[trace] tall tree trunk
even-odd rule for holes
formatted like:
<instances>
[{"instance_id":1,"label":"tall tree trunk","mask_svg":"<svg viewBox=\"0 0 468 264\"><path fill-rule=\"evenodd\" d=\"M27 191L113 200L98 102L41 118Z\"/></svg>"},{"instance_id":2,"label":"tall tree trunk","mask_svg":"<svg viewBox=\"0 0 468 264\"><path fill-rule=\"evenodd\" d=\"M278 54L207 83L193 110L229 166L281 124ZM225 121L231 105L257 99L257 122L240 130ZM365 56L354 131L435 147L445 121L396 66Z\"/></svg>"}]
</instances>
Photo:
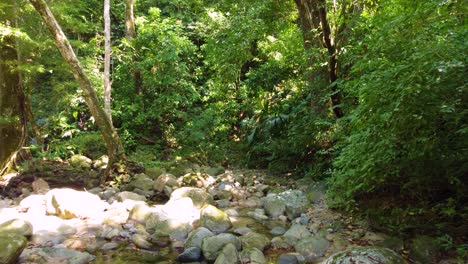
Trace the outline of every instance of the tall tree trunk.
<instances>
[{"instance_id":1,"label":"tall tree trunk","mask_svg":"<svg viewBox=\"0 0 468 264\"><path fill-rule=\"evenodd\" d=\"M103 183L110 174L114 166L115 162L126 162L126 157L119 137L106 113L100 105L96 92L93 86L76 56L70 44L44 0L29 0L39 14L54 38L56 45L63 57L69 65L74 76L83 91L84 98L93 116L100 131L107 148L109 157L109 163L108 168L102 180Z\"/></svg>"},{"instance_id":2,"label":"tall tree trunk","mask_svg":"<svg viewBox=\"0 0 468 264\"><path fill-rule=\"evenodd\" d=\"M125 22L126 28L126 32L125 36L130 43L136 36L136 31L135 26L133 8L134 10L134 0L126 0L126 5L125 14L126 24ZM135 64L139 63L138 62L138 58L135 54L132 56L133 68L133 74L134 78L135 92L139 95L143 94L142 87L141 72L136 68Z\"/></svg>"},{"instance_id":3,"label":"tall tree trunk","mask_svg":"<svg viewBox=\"0 0 468 264\"><path fill-rule=\"evenodd\" d=\"M332 34L329 22L327 18L326 0L295 0L295 2L299 12L299 17L304 39L304 48L307 50L315 46L320 46L326 49L329 57L328 62L328 82L331 93L330 100L332 110L336 118L340 118L344 116L341 106L341 94L337 82L337 68L338 64L336 43ZM317 29L319 33L317 39L313 31ZM310 73L309 81L315 77L313 73ZM310 64L315 62L309 61Z\"/></svg>"},{"instance_id":4,"label":"tall tree trunk","mask_svg":"<svg viewBox=\"0 0 468 264\"><path fill-rule=\"evenodd\" d=\"M111 93L110 70L111 46L110 12L110 0L104 0L104 41L105 45L104 64L104 109L110 121L112 122L111 107Z\"/></svg>"}]
</instances>

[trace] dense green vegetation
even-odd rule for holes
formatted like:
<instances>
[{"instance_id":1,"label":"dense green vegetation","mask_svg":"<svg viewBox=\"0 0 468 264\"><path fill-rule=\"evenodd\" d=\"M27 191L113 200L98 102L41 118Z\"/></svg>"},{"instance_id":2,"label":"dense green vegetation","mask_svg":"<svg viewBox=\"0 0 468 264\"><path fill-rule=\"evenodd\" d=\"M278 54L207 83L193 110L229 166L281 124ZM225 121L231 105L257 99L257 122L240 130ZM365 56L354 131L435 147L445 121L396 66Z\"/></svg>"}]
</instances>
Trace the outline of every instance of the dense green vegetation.
<instances>
[{"instance_id":1,"label":"dense green vegetation","mask_svg":"<svg viewBox=\"0 0 468 264\"><path fill-rule=\"evenodd\" d=\"M450 240L449 250L458 247L460 254L466 254L467 218L468 133L467 48L466 3L461 0L389 0L385 1L309 0L284 1L268 0L217 1L201 0L157 1L137 0L135 4L136 38L125 38L125 1L112 1L111 6L112 50L112 119L130 158L146 165L179 157L195 162L268 169L279 174L291 172L298 176L328 181L330 202L335 207L367 217L377 227L400 234L429 233ZM67 158L78 152L97 159L106 149L78 85L55 47L50 35L29 3L21 0L11 0L0 3L0 16L16 15L15 24L0 22L0 45L11 45L14 38L18 61L6 61L20 73L24 92L31 97L34 121L40 129L41 139L31 132L28 144L36 157ZM102 95L103 77L103 30L102 1L47 1L98 92ZM301 8L308 5L313 11L309 21Z\"/></svg>"}]
</instances>

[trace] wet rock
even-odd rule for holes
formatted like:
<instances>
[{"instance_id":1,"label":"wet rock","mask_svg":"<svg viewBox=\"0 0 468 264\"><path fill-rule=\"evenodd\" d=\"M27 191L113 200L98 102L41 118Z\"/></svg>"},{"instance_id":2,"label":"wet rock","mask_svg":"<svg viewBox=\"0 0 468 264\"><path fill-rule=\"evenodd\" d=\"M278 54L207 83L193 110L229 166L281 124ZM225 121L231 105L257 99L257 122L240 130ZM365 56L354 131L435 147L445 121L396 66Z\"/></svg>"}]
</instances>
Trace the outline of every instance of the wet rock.
<instances>
[{"instance_id":1,"label":"wet rock","mask_svg":"<svg viewBox=\"0 0 468 264\"><path fill-rule=\"evenodd\" d=\"M184 246L186 247L184 248L195 247L201 248L203 239L206 237L214 236L214 234L208 229L204 227L199 227L191 232L188 238L185 242Z\"/></svg>"},{"instance_id":2,"label":"wet rock","mask_svg":"<svg viewBox=\"0 0 468 264\"><path fill-rule=\"evenodd\" d=\"M173 191L171 194L171 200L175 200L180 199L186 197L192 199L194 206L199 209L205 206L206 205L213 205L214 203L213 197L204 190L199 188L189 187L183 187Z\"/></svg>"},{"instance_id":3,"label":"wet rock","mask_svg":"<svg viewBox=\"0 0 468 264\"><path fill-rule=\"evenodd\" d=\"M306 211L308 205L308 201L306 195L305 197L304 193L298 190L289 190L284 192L283 192L278 195L283 201L285 203L286 209L285 209L287 217L291 220L292 220L297 217L302 213Z\"/></svg>"},{"instance_id":4,"label":"wet rock","mask_svg":"<svg viewBox=\"0 0 468 264\"><path fill-rule=\"evenodd\" d=\"M13 234L21 236L30 237L33 233L33 227L31 223L22 219L13 219L0 224L0 235L5 234Z\"/></svg>"},{"instance_id":5,"label":"wet rock","mask_svg":"<svg viewBox=\"0 0 468 264\"><path fill-rule=\"evenodd\" d=\"M178 181L177 183L177 178L173 175L168 173L164 173L159 176L154 183L153 188L156 191L161 192L163 191L165 186L168 186L172 188L174 187L178 187L179 185Z\"/></svg>"},{"instance_id":6,"label":"wet rock","mask_svg":"<svg viewBox=\"0 0 468 264\"><path fill-rule=\"evenodd\" d=\"M238 251L235 245L231 243L228 243L222 250L222 251L216 259L215 264L235 264L239 263L239 256Z\"/></svg>"},{"instance_id":7,"label":"wet rock","mask_svg":"<svg viewBox=\"0 0 468 264\"><path fill-rule=\"evenodd\" d=\"M321 263L324 264L345 264L364 263L368 263L371 259L373 263L390 264L403 264L407 263L403 258L396 253L390 250L385 248L375 247L365 247L361 248L354 248L339 252L329 257Z\"/></svg>"},{"instance_id":8,"label":"wet rock","mask_svg":"<svg viewBox=\"0 0 468 264\"><path fill-rule=\"evenodd\" d=\"M27 241L25 237L20 235L3 233L4 234L0 234L0 263L11 264L16 263L18 258L25 247L26 247Z\"/></svg>"},{"instance_id":9,"label":"wet rock","mask_svg":"<svg viewBox=\"0 0 468 264\"><path fill-rule=\"evenodd\" d=\"M227 214L219 209L211 205L207 205L201 209L200 214L200 219L201 225L209 229L214 233L221 233L226 231L232 227L232 224Z\"/></svg>"},{"instance_id":10,"label":"wet rock","mask_svg":"<svg viewBox=\"0 0 468 264\"><path fill-rule=\"evenodd\" d=\"M237 250L241 250L241 243L239 239L235 236L231 234L227 233L223 233L218 235L207 237L204 238L202 244L202 251L204 256L207 260L212 261L216 259L220 253L223 248L228 244L233 244Z\"/></svg>"},{"instance_id":11,"label":"wet rock","mask_svg":"<svg viewBox=\"0 0 468 264\"><path fill-rule=\"evenodd\" d=\"M241 251L240 255L240 259L241 263L260 264L265 264L267 263L264 255L262 251L257 248L245 248Z\"/></svg>"},{"instance_id":12,"label":"wet rock","mask_svg":"<svg viewBox=\"0 0 468 264\"><path fill-rule=\"evenodd\" d=\"M324 238L320 237L309 237L301 239L298 243L297 242L294 246L295 250L299 253L307 259L305 260L311 261L323 256L329 247L330 245L329 241Z\"/></svg>"},{"instance_id":13,"label":"wet rock","mask_svg":"<svg viewBox=\"0 0 468 264\"><path fill-rule=\"evenodd\" d=\"M286 209L286 205L284 201L277 196L269 196L264 199L264 207L266 214L272 218L272 219L276 219L281 215L283 215Z\"/></svg>"},{"instance_id":14,"label":"wet rock","mask_svg":"<svg viewBox=\"0 0 468 264\"><path fill-rule=\"evenodd\" d=\"M184 263L194 262L200 260L202 255L201 253L201 249L198 247L188 247L177 257L177 261Z\"/></svg>"},{"instance_id":15,"label":"wet rock","mask_svg":"<svg viewBox=\"0 0 468 264\"><path fill-rule=\"evenodd\" d=\"M270 239L266 236L265 235L254 232L250 232L245 235L241 237L240 236L241 243L243 248L256 248L262 251L270 244Z\"/></svg>"},{"instance_id":16,"label":"wet rock","mask_svg":"<svg viewBox=\"0 0 468 264\"><path fill-rule=\"evenodd\" d=\"M76 190L64 188L65 189L54 189L49 191L45 196L47 213L51 215L56 215L62 219L81 218L100 218L108 204L103 201L96 195L90 193L77 191Z\"/></svg>"}]
</instances>

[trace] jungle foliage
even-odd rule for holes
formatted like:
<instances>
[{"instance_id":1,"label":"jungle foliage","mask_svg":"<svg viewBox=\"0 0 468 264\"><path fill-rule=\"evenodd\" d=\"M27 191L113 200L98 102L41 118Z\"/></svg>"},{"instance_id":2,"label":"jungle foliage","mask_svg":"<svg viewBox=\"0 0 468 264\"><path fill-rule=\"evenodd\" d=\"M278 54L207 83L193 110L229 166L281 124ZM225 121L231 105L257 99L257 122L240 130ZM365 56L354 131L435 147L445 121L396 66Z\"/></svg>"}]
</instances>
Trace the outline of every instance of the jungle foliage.
<instances>
[{"instance_id":1,"label":"jungle foliage","mask_svg":"<svg viewBox=\"0 0 468 264\"><path fill-rule=\"evenodd\" d=\"M466 5L463 0L359 0L232 1L190 0L166 1L137 0L135 4L136 38L125 39L125 1L111 1L112 61L112 117L129 157L133 153L156 160L167 160L182 157L193 162L268 169L276 173L292 173L298 176L328 181L330 205L370 218L376 226L399 233L428 232L466 239L468 154L467 42ZM78 86L32 7L24 0L10 0L0 4L0 14L16 6L18 20L16 26L0 22L0 45L7 45L6 38L14 35L17 39L16 49L20 55L16 69L22 74L24 91L31 96L34 117L46 142L47 155L66 157L74 153L91 155L96 152L104 152L95 125ZM104 47L102 1L53 1L49 4L99 93L102 94ZM313 10L308 30L301 9L309 5ZM30 145L39 141L31 136Z\"/></svg>"}]
</instances>

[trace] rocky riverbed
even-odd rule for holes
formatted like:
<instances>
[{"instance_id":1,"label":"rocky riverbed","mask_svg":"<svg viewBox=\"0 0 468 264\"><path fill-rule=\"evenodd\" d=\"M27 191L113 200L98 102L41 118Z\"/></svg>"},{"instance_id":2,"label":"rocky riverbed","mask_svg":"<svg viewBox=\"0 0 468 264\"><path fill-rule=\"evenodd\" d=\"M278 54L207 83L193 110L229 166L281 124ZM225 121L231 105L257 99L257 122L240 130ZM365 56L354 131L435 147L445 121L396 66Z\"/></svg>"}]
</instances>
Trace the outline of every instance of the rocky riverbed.
<instances>
[{"instance_id":1,"label":"rocky riverbed","mask_svg":"<svg viewBox=\"0 0 468 264\"><path fill-rule=\"evenodd\" d=\"M47 181L37 176L31 184L23 185L19 197L0 197L0 263L214 263L218 264L245 263L407 263L406 259L394 252L402 252L404 245L402 240L374 232L364 223L356 223L353 219L328 209L324 200L325 187L323 183L306 180L293 181L285 177L280 180L261 171L245 170L226 170L222 168L201 167L192 164L182 169L153 168L131 176L124 177L117 187L98 187L89 189L51 188ZM93 168L93 163L81 156L75 166L85 170ZM432 253L425 248L416 253L419 259L432 261Z\"/></svg>"}]
</instances>

